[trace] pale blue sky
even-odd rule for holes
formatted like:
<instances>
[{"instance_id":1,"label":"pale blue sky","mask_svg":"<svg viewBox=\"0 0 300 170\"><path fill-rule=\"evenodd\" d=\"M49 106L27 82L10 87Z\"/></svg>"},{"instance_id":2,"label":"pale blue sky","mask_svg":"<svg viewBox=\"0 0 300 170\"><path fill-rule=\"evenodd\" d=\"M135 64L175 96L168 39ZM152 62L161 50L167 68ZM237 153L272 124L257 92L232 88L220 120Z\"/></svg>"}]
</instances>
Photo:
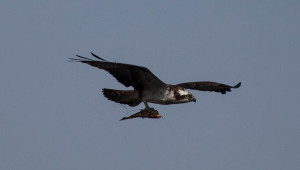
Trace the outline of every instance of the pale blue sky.
<instances>
[{"instance_id":1,"label":"pale blue sky","mask_svg":"<svg viewBox=\"0 0 300 170\"><path fill-rule=\"evenodd\" d=\"M300 1L259 0L249 1L169 1L140 1L136 0L120 1L63 1L59 0L45 1L25 1L5 0L0 3L1 24L0 31L0 95L0 169L71 169L150 169L254 170L265 170L300 169L300 112L299 91L300 55ZM197 99L197 103L165 106L150 104L165 117L158 120L136 119L119 122L121 118L137 112L143 105L134 108L122 106L105 99L101 93L101 88L127 89L107 73L84 64L67 62L67 59L77 54L88 57L90 51L108 60L146 66L164 82L174 84L189 81L215 81L232 85L242 81L242 87L225 95L215 93L191 91Z\"/></svg>"}]
</instances>

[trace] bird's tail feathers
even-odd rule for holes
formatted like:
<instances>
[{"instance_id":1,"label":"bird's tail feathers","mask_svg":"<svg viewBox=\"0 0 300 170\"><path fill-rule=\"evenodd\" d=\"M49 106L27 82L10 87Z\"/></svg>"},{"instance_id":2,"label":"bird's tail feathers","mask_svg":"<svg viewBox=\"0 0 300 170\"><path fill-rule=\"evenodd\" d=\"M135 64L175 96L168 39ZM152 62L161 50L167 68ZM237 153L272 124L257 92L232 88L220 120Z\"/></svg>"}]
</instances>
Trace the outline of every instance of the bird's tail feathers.
<instances>
[{"instance_id":1,"label":"bird's tail feathers","mask_svg":"<svg viewBox=\"0 0 300 170\"><path fill-rule=\"evenodd\" d=\"M113 101L117 103L126 104L133 107L139 105L142 101L139 97L138 91L132 90L120 90L108 89L104 88L102 91L104 96L109 100Z\"/></svg>"}]
</instances>

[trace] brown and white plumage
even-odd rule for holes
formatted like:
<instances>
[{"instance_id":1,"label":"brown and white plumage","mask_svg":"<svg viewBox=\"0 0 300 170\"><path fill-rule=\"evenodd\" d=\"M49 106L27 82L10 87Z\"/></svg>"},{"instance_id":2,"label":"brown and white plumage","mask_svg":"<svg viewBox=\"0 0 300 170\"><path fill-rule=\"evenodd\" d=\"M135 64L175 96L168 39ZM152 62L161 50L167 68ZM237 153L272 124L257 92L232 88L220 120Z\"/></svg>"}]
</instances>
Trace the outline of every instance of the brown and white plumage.
<instances>
[{"instance_id":1,"label":"brown and white plumage","mask_svg":"<svg viewBox=\"0 0 300 170\"><path fill-rule=\"evenodd\" d=\"M147 103L166 104L172 104L185 103L193 101L196 101L195 97L189 92L184 89L189 89L203 91L212 91L219 92L223 94L231 91L231 88L240 88L241 82L232 87L227 85L214 82L202 81L204 82L190 82L173 85L167 84L162 81L157 77L148 69L144 67L128 64L112 62L109 62L103 59L92 53L91 53L97 60L95 60L77 55L78 58L71 58L70 57L71 61L75 61L88 64L94 67L105 70L113 76L122 84L127 87L132 86L135 90L125 90L103 89L103 95L108 99L115 102L123 104L127 104L130 106L136 106L143 102L148 110L149 108Z\"/></svg>"}]
</instances>

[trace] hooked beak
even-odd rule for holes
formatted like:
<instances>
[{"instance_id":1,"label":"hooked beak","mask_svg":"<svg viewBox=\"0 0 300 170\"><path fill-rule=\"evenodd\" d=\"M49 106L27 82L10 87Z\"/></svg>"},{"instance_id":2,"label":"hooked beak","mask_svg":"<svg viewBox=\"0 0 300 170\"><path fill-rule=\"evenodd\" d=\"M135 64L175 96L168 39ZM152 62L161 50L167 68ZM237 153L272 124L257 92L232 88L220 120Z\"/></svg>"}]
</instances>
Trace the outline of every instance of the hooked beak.
<instances>
[{"instance_id":1,"label":"hooked beak","mask_svg":"<svg viewBox=\"0 0 300 170\"><path fill-rule=\"evenodd\" d=\"M196 104L196 99L193 95L190 101L195 102Z\"/></svg>"}]
</instances>

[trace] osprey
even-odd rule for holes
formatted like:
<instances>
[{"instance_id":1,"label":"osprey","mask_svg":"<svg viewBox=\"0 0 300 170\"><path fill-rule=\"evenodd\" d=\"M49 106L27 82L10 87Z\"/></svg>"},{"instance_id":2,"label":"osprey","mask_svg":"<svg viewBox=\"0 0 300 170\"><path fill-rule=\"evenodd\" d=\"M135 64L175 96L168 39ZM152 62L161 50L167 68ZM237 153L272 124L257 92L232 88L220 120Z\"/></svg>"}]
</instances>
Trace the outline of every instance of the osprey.
<instances>
[{"instance_id":1,"label":"osprey","mask_svg":"<svg viewBox=\"0 0 300 170\"><path fill-rule=\"evenodd\" d=\"M88 64L94 67L105 70L117 79L117 81L121 83L127 87L132 86L135 90L120 90L110 89L104 88L102 91L104 96L109 100L122 104L126 104L132 107L136 106L143 102L146 108L145 109L150 111L151 109L148 105L148 103L152 103L165 105L170 104L176 104L192 102L196 102L196 98L189 92L185 90L188 89L203 91L211 91L218 92L222 94L226 94L226 92L230 92L232 88L238 88L241 86L241 82L240 82L234 86L231 86L215 82L204 81L200 82L191 82L183 83L175 85L167 84L162 81L157 77L148 69L145 67L121 63L109 62L92 53L91 54L98 60L95 60L77 55L75 55L79 58L69 58L73 61L84 63Z\"/></svg>"}]
</instances>

